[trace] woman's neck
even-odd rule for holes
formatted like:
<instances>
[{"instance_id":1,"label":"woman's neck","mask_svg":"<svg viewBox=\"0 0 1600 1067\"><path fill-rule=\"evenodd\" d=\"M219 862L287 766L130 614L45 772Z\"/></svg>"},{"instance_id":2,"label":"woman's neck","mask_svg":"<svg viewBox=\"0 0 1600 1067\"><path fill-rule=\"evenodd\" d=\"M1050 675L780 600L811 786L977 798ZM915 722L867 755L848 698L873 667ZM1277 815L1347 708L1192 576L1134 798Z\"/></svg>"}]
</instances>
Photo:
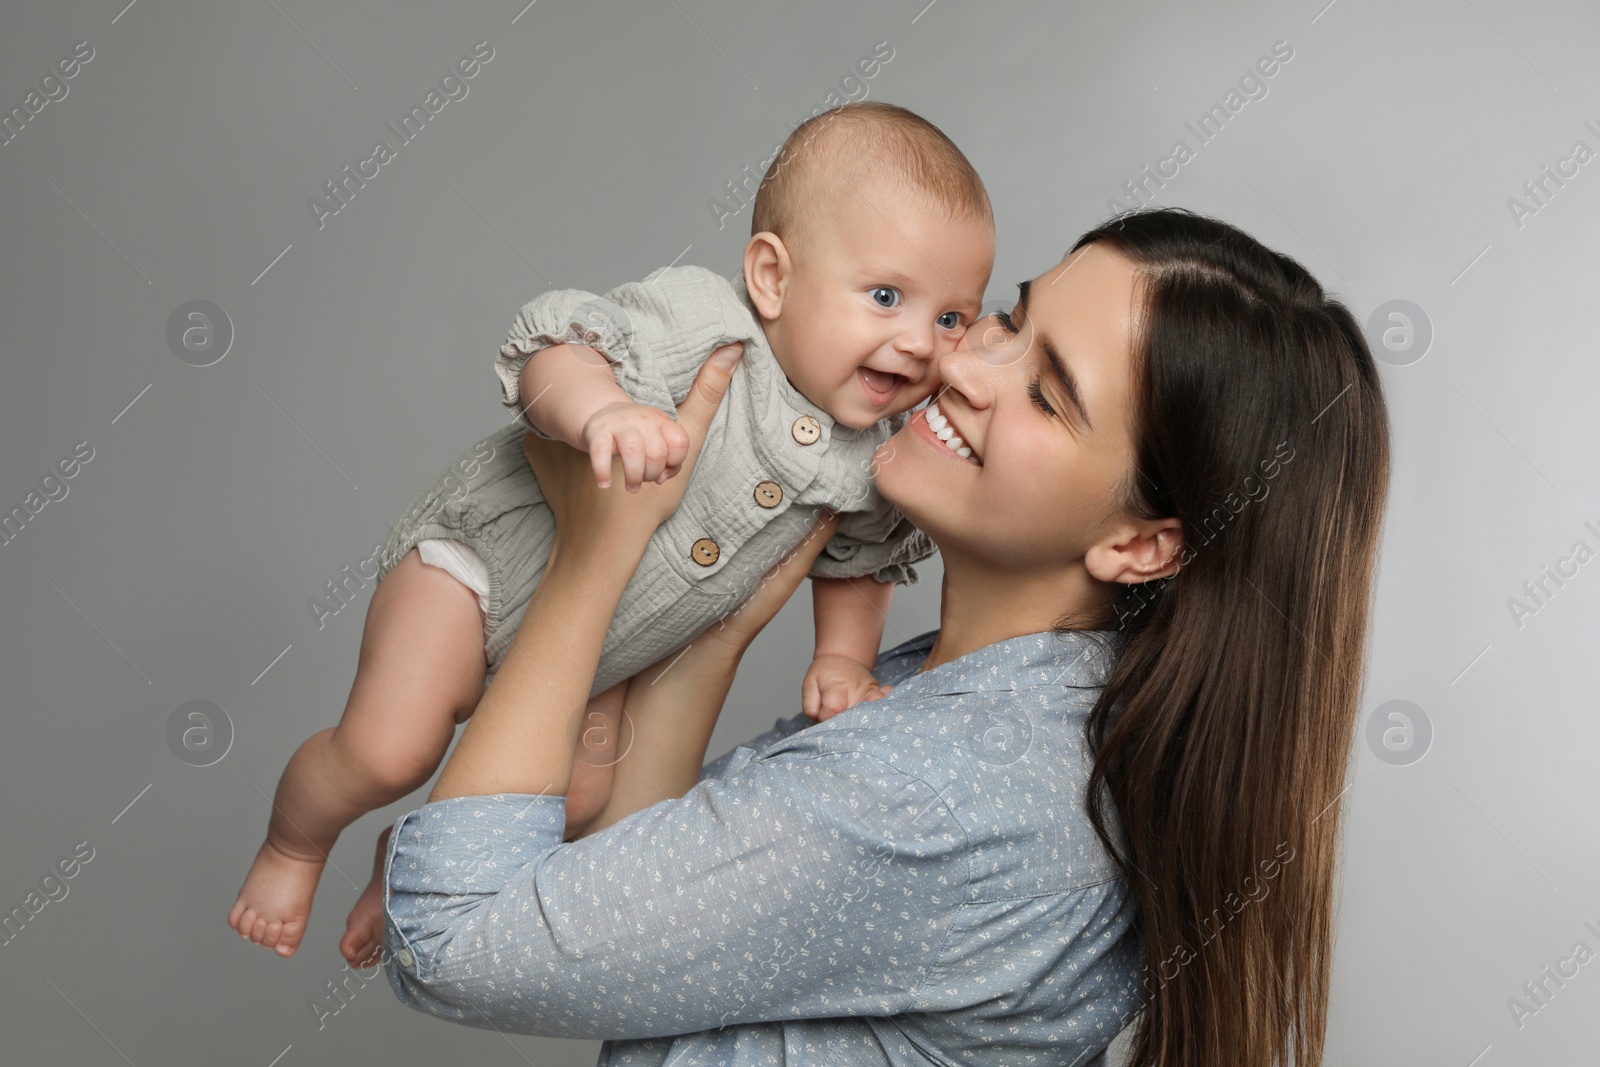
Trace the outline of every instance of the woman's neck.
<instances>
[{"instance_id":1,"label":"woman's neck","mask_svg":"<svg viewBox=\"0 0 1600 1067\"><path fill-rule=\"evenodd\" d=\"M992 644L1015 637L1050 630L1064 617L1105 603L1104 589L1078 565L1058 572L1001 569L960 554L942 551L944 566L941 595L940 628L924 670L932 668Z\"/></svg>"}]
</instances>

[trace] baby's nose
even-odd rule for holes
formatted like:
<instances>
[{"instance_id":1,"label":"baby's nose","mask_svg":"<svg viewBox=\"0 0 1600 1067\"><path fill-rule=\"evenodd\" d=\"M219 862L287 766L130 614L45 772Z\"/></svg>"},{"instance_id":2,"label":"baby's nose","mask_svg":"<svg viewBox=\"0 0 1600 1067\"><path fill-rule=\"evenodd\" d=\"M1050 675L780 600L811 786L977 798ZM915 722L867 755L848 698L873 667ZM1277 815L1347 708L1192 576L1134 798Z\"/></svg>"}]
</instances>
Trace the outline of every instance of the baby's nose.
<instances>
[{"instance_id":1,"label":"baby's nose","mask_svg":"<svg viewBox=\"0 0 1600 1067\"><path fill-rule=\"evenodd\" d=\"M895 345L898 350L914 357L929 360L934 354L934 334L931 326L927 328L908 327L897 339Z\"/></svg>"}]
</instances>

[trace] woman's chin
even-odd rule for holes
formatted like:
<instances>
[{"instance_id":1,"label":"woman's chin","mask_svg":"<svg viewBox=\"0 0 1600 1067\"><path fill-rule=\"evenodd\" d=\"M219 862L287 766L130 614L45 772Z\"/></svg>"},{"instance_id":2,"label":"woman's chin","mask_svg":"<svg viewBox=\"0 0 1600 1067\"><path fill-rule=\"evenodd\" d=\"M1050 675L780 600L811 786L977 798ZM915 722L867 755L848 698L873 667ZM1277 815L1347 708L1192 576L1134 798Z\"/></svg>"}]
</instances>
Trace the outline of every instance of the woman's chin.
<instances>
[{"instance_id":1,"label":"woman's chin","mask_svg":"<svg viewBox=\"0 0 1600 1067\"><path fill-rule=\"evenodd\" d=\"M923 458L916 455L916 443L904 440L907 431L902 430L879 447L873 456L874 485L881 495L915 525L932 535L928 522L936 523L936 509L943 488L948 498L948 486L941 486L939 465L918 461Z\"/></svg>"}]
</instances>

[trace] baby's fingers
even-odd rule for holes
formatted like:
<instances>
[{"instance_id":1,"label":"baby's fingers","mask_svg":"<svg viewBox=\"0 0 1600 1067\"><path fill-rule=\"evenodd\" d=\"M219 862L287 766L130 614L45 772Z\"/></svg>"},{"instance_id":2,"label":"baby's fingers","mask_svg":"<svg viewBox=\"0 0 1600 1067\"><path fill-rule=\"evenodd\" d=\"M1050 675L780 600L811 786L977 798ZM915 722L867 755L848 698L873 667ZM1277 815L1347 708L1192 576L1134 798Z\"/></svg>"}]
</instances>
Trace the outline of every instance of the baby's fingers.
<instances>
[{"instance_id":1,"label":"baby's fingers","mask_svg":"<svg viewBox=\"0 0 1600 1067\"><path fill-rule=\"evenodd\" d=\"M638 492L642 484L645 463L643 442L637 430L627 429L618 432L618 448L623 465L626 489L630 492Z\"/></svg>"},{"instance_id":2,"label":"baby's fingers","mask_svg":"<svg viewBox=\"0 0 1600 1067\"><path fill-rule=\"evenodd\" d=\"M663 436L651 428L644 433L644 460L642 480L659 484L665 480L664 475L668 449Z\"/></svg>"},{"instance_id":3,"label":"baby's fingers","mask_svg":"<svg viewBox=\"0 0 1600 1067\"><path fill-rule=\"evenodd\" d=\"M802 693L802 710L807 717L816 719L821 706L821 694L817 680L813 677L808 675L804 681Z\"/></svg>"},{"instance_id":4,"label":"baby's fingers","mask_svg":"<svg viewBox=\"0 0 1600 1067\"><path fill-rule=\"evenodd\" d=\"M597 486L602 489L609 488L611 483L613 448L613 440L610 434L597 437L592 441L589 454Z\"/></svg>"},{"instance_id":5,"label":"baby's fingers","mask_svg":"<svg viewBox=\"0 0 1600 1067\"><path fill-rule=\"evenodd\" d=\"M681 426L675 422L664 425L662 436L667 448L665 467L663 471L662 481L677 475L686 459L690 448L690 440L687 431Z\"/></svg>"},{"instance_id":6,"label":"baby's fingers","mask_svg":"<svg viewBox=\"0 0 1600 1067\"><path fill-rule=\"evenodd\" d=\"M848 683L836 680L823 685L821 696L821 718L826 719L838 714L850 707L855 701L853 697L852 688Z\"/></svg>"}]
</instances>

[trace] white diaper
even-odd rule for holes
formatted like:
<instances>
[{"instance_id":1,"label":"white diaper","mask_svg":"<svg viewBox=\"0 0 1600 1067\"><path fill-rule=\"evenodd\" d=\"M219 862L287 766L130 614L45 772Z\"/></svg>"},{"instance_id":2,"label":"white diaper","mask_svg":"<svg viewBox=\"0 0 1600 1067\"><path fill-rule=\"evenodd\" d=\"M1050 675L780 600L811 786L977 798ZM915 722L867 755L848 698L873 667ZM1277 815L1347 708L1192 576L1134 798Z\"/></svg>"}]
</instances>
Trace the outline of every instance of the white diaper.
<instances>
[{"instance_id":1,"label":"white diaper","mask_svg":"<svg viewBox=\"0 0 1600 1067\"><path fill-rule=\"evenodd\" d=\"M489 598L489 584L487 568L481 557L466 543L451 539L425 539L417 542L416 547L423 562L444 570L475 593L481 611L487 618Z\"/></svg>"}]
</instances>

